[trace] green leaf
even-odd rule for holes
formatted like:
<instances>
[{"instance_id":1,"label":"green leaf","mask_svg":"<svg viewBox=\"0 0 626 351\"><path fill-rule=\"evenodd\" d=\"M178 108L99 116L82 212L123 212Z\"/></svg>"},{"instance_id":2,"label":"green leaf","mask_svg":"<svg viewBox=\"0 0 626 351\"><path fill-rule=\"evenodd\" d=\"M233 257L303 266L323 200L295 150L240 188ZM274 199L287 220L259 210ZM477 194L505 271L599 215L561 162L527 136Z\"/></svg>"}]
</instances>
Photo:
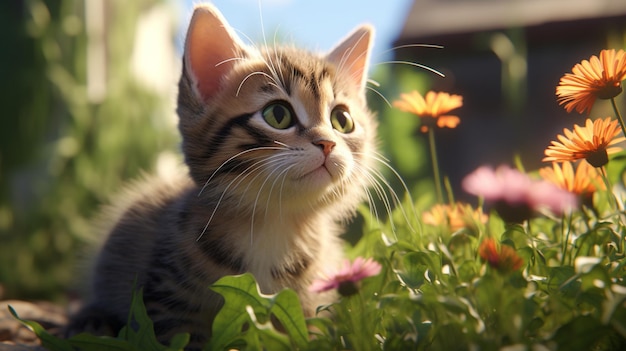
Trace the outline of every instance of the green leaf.
<instances>
[{"instance_id":1,"label":"green leaf","mask_svg":"<svg viewBox=\"0 0 626 351\"><path fill-rule=\"evenodd\" d=\"M138 349L124 340L101 336L96 336L85 333L78 334L68 339L61 339L48 333L41 325L33 321L27 321L19 318L13 307L9 306L9 310L12 315L23 324L31 329L41 341L43 347L51 351L75 351L76 348L84 350L95 351L134 351Z\"/></svg>"},{"instance_id":2,"label":"green leaf","mask_svg":"<svg viewBox=\"0 0 626 351\"><path fill-rule=\"evenodd\" d=\"M32 330L37 336L41 342L43 347L49 350L54 351L75 351L71 344L67 341L56 337L48 333L39 323L32 321L28 321L20 318L12 306L9 305L8 308L10 313L19 321L24 325Z\"/></svg>"},{"instance_id":3,"label":"green leaf","mask_svg":"<svg viewBox=\"0 0 626 351\"><path fill-rule=\"evenodd\" d=\"M252 322L259 325L259 321L253 321L245 307L249 306L254 313L255 319L259 318L261 324L268 322L271 314L275 317L290 337L294 345L301 348L307 345L308 339L308 332L305 320L297 294L293 291L287 289L273 295L261 294L254 278L250 273L240 275L223 277L210 287L224 297L224 304L213 322L213 336L208 346L209 350L222 350L239 338L245 326ZM263 332L264 340L275 341L276 336L271 338L266 334L269 332Z\"/></svg>"},{"instance_id":4,"label":"green leaf","mask_svg":"<svg viewBox=\"0 0 626 351\"><path fill-rule=\"evenodd\" d=\"M80 350L97 351L134 351L138 349L137 346L131 345L128 341L120 339L104 336L97 336L85 333L81 333L71 337L69 341L73 347L72 350L76 348Z\"/></svg>"},{"instance_id":5,"label":"green leaf","mask_svg":"<svg viewBox=\"0 0 626 351\"><path fill-rule=\"evenodd\" d=\"M611 280L608 273L603 265L597 264L590 269L586 272L581 275L581 286L583 291L595 288L599 289L603 289L611 285Z\"/></svg>"},{"instance_id":6,"label":"green leaf","mask_svg":"<svg viewBox=\"0 0 626 351\"><path fill-rule=\"evenodd\" d=\"M128 323L119 333L119 338L126 340L134 347L138 349L145 350L163 351L168 350L182 350L185 345L189 342L189 334L178 334L173 338L176 342L176 348L171 348L164 345L159 342L154 331L153 323L147 313L143 300L143 290L139 289L133 293L129 315L129 319Z\"/></svg>"},{"instance_id":7,"label":"green leaf","mask_svg":"<svg viewBox=\"0 0 626 351\"><path fill-rule=\"evenodd\" d=\"M409 253L403 257L403 270L395 270L399 280L407 287L411 289L416 289L420 288L425 281L424 275L428 267L424 264L422 264L420 259L413 253Z\"/></svg>"},{"instance_id":8,"label":"green leaf","mask_svg":"<svg viewBox=\"0 0 626 351\"><path fill-rule=\"evenodd\" d=\"M605 342L609 339L613 338L615 332L609 326L603 325L596 319L589 316L582 316L574 318L571 322L564 325L558 329L554 337L554 341L556 341L559 350L580 350L582 351L593 350L599 345Z\"/></svg>"},{"instance_id":9,"label":"green leaf","mask_svg":"<svg viewBox=\"0 0 626 351\"><path fill-rule=\"evenodd\" d=\"M442 266L441 260L440 253L434 251L430 251L417 252L415 253L421 261L429 267L436 275L440 275Z\"/></svg>"},{"instance_id":10,"label":"green leaf","mask_svg":"<svg viewBox=\"0 0 626 351\"><path fill-rule=\"evenodd\" d=\"M557 267L550 267L549 272L548 287L550 290L557 289L561 291L566 295L572 297L576 295L580 289L580 282L576 278L574 267L570 266L559 266Z\"/></svg>"},{"instance_id":11,"label":"green leaf","mask_svg":"<svg viewBox=\"0 0 626 351\"><path fill-rule=\"evenodd\" d=\"M167 349L167 351L178 350L182 350L189 344L190 338L190 334L188 333L179 333L175 335L174 335L170 341L170 345Z\"/></svg>"},{"instance_id":12,"label":"green leaf","mask_svg":"<svg viewBox=\"0 0 626 351\"><path fill-rule=\"evenodd\" d=\"M475 261L471 261L464 261L459 265L457 267L457 271L460 281L465 282L469 282L473 280L477 275L480 269L480 267Z\"/></svg>"},{"instance_id":13,"label":"green leaf","mask_svg":"<svg viewBox=\"0 0 626 351\"><path fill-rule=\"evenodd\" d=\"M284 334L277 332L270 320L263 323L259 322L251 306L246 306L246 310L252 322L252 327L243 333L242 338L246 343L246 348L253 350L264 350L288 351L292 350L292 346L288 337Z\"/></svg>"},{"instance_id":14,"label":"green leaf","mask_svg":"<svg viewBox=\"0 0 626 351\"><path fill-rule=\"evenodd\" d=\"M468 350L467 334L463 330L463 325L450 323L448 324L443 324L439 326L433 326L432 331L432 343L428 349L437 350Z\"/></svg>"},{"instance_id":15,"label":"green leaf","mask_svg":"<svg viewBox=\"0 0 626 351\"><path fill-rule=\"evenodd\" d=\"M280 321L281 325L294 342L296 346L303 347L308 343L308 332L305 319L298 296L294 290L286 289L279 292L273 299L271 309L271 313Z\"/></svg>"},{"instance_id":16,"label":"green leaf","mask_svg":"<svg viewBox=\"0 0 626 351\"><path fill-rule=\"evenodd\" d=\"M518 224L513 224L508 226L506 230L502 235L501 242L508 244L513 244L512 246L516 249L527 247L529 242L527 234L522 226Z\"/></svg>"},{"instance_id":17,"label":"green leaf","mask_svg":"<svg viewBox=\"0 0 626 351\"><path fill-rule=\"evenodd\" d=\"M269 350L284 351L290 351L294 349L292 344L289 338L284 334L278 332L273 328L265 328L257 329L258 331L262 346L263 347L259 349Z\"/></svg>"},{"instance_id":18,"label":"green leaf","mask_svg":"<svg viewBox=\"0 0 626 351\"><path fill-rule=\"evenodd\" d=\"M403 256L403 263L404 269L400 271L397 271L398 278L408 287L412 289L417 289L424 283L426 270L429 274L427 278L431 280L436 277L440 277L441 273L441 259L438 252L431 251L427 251L423 252L410 252Z\"/></svg>"},{"instance_id":19,"label":"green leaf","mask_svg":"<svg viewBox=\"0 0 626 351\"><path fill-rule=\"evenodd\" d=\"M323 335L329 337L330 335L330 331L333 326L333 322L330 318L316 317L306 319L307 325L311 327L314 331L310 333L317 335Z\"/></svg>"}]
</instances>

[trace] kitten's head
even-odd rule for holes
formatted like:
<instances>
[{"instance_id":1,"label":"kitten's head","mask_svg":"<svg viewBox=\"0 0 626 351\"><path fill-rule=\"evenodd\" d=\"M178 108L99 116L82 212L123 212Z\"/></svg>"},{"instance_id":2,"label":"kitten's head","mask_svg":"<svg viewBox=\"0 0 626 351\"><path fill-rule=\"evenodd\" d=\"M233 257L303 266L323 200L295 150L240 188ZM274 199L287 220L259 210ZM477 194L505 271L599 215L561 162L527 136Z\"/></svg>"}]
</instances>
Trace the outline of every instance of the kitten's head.
<instances>
[{"instance_id":1,"label":"kitten's head","mask_svg":"<svg viewBox=\"0 0 626 351\"><path fill-rule=\"evenodd\" d=\"M280 205L281 212L341 203L338 212L351 211L363 199L371 170L376 126L365 100L366 74L373 34L371 27L364 26L357 29L328 54L318 55L294 48L281 46L259 49L244 45L216 9L211 6L196 7L187 33L178 101L179 126L183 139L183 151L193 179L207 193L235 202L243 208Z\"/></svg>"}]
</instances>

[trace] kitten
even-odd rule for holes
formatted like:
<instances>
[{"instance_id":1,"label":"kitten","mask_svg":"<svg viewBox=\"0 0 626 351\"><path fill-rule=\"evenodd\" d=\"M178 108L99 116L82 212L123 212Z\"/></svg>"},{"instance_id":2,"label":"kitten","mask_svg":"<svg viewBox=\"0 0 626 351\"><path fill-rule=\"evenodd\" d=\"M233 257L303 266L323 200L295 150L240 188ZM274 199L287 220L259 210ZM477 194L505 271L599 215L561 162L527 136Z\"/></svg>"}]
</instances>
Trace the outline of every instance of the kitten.
<instances>
[{"instance_id":1,"label":"kitten","mask_svg":"<svg viewBox=\"0 0 626 351\"><path fill-rule=\"evenodd\" d=\"M341 224L353 216L357 205L367 197L367 185L378 175L373 173L376 123L365 102L366 75L374 30L368 26L359 27L327 55L317 55L290 47L255 48L244 45L218 11L209 4L195 8L186 37L177 108L184 156L189 172L173 181L152 180L132 192L125 200L96 261L93 276L93 297L72 320L68 330L115 334L126 321L134 282L143 289L145 303L157 333L164 342L177 332L191 332L193 347L199 347L210 338L212 319L221 306L221 297L209 289L210 284L223 276L251 272L256 278L263 293L274 293L288 286L299 294L306 316L312 316L317 306L331 302L334 295L313 293L308 290L312 280L338 264L342 258Z\"/></svg>"}]
</instances>

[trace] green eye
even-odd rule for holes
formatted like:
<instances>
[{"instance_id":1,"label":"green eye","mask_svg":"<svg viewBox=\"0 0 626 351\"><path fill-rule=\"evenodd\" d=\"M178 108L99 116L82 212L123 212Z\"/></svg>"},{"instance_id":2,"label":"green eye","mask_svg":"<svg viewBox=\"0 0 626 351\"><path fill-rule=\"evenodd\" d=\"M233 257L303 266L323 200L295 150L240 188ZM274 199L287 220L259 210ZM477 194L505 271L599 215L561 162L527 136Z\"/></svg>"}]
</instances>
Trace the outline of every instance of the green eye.
<instances>
[{"instance_id":1,"label":"green eye","mask_svg":"<svg viewBox=\"0 0 626 351\"><path fill-rule=\"evenodd\" d=\"M285 105L285 103L272 103L264 108L262 112L262 116L267 123L274 128L279 129L286 129L294 125L295 121L291 110L289 106Z\"/></svg>"},{"instance_id":2,"label":"green eye","mask_svg":"<svg viewBox=\"0 0 626 351\"><path fill-rule=\"evenodd\" d=\"M334 109L331 113L331 121L333 128L342 133L351 133L354 129L354 122L351 116L348 111L344 108L339 107Z\"/></svg>"}]
</instances>

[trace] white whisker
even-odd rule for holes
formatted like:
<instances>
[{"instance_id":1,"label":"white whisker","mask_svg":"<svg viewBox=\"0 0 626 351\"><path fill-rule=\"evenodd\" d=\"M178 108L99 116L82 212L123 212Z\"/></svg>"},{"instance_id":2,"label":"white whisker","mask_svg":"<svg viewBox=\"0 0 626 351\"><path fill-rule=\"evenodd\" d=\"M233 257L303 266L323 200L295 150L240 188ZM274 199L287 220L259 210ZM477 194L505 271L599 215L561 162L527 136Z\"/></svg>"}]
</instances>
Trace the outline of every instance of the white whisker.
<instances>
[{"instance_id":1,"label":"white whisker","mask_svg":"<svg viewBox=\"0 0 626 351\"><path fill-rule=\"evenodd\" d=\"M200 196L210 182L221 169L227 164L236 158L248 153L251 152L262 150L281 150L284 148L272 147L257 147L259 148L255 148L242 151L236 154L229 158L220 165L211 175L205 183L197 195L198 196Z\"/></svg>"},{"instance_id":2,"label":"white whisker","mask_svg":"<svg viewBox=\"0 0 626 351\"><path fill-rule=\"evenodd\" d=\"M384 101L388 106L388 107L392 108L392 105L386 97L381 93L377 90L371 87L367 86L365 88L373 92L384 100Z\"/></svg>"},{"instance_id":3,"label":"white whisker","mask_svg":"<svg viewBox=\"0 0 626 351\"><path fill-rule=\"evenodd\" d=\"M285 81L285 79L281 65L278 65L278 70L275 69L272 71L275 76L275 79L282 84L283 88L286 86ZM280 62L281 60L280 52L278 50L279 45L277 45L277 39L278 29L277 29L274 34L274 39L273 37L274 42L273 49L275 59Z\"/></svg>"},{"instance_id":4,"label":"white whisker","mask_svg":"<svg viewBox=\"0 0 626 351\"><path fill-rule=\"evenodd\" d=\"M275 140L272 142L278 145L282 146L288 149L292 148L289 145L276 140Z\"/></svg>"},{"instance_id":5,"label":"white whisker","mask_svg":"<svg viewBox=\"0 0 626 351\"><path fill-rule=\"evenodd\" d=\"M282 220L283 216L282 215L282 192L284 184L284 182L287 176L287 172L291 170L291 169L297 165L293 164L288 167L282 170L275 179L269 191L270 195L271 194L275 186L278 181L282 177L281 185L278 198L279 204L279 216ZM268 199L266 205L266 209L268 208L269 208L269 202L271 197L268 196ZM266 210L266 219L267 217L268 211Z\"/></svg>"},{"instance_id":6,"label":"white whisker","mask_svg":"<svg viewBox=\"0 0 626 351\"><path fill-rule=\"evenodd\" d=\"M246 172L255 165L251 165L245 170L241 173L236 176L226 187L222 192L216 203L214 208L205 226L200 234L196 240L196 241L200 240L208 228L214 217L219 207L231 186L241 177L243 177L235 186L235 187L239 185L249 174Z\"/></svg>"},{"instance_id":7,"label":"white whisker","mask_svg":"<svg viewBox=\"0 0 626 351\"><path fill-rule=\"evenodd\" d=\"M442 77L445 77L445 75L439 71L435 69L422 64L412 62L408 61L401 61L394 60L390 61L386 61L377 63L374 65L393 64L403 64L420 68L429 71L438 75Z\"/></svg>"},{"instance_id":8,"label":"white whisker","mask_svg":"<svg viewBox=\"0 0 626 351\"><path fill-rule=\"evenodd\" d=\"M378 56L382 56L390 52L405 48L414 48L419 47L428 48L443 49L444 47L445 46L434 44L407 44L403 45L399 45L383 51Z\"/></svg>"},{"instance_id":9,"label":"white whisker","mask_svg":"<svg viewBox=\"0 0 626 351\"><path fill-rule=\"evenodd\" d=\"M374 150L374 154L379 161L383 161L388 163L391 162L389 158L388 158L384 155L379 152L375 151Z\"/></svg>"},{"instance_id":10,"label":"white whisker","mask_svg":"<svg viewBox=\"0 0 626 351\"><path fill-rule=\"evenodd\" d=\"M247 45L249 45L253 47L255 43L254 44L254 40L244 32L243 31L236 28L232 28L237 34L239 37L245 39Z\"/></svg>"},{"instance_id":11,"label":"white whisker","mask_svg":"<svg viewBox=\"0 0 626 351\"><path fill-rule=\"evenodd\" d=\"M369 77L366 81L366 82L375 86L376 87L380 87L381 85L380 83L370 78Z\"/></svg>"},{"instance_id":12,"label":"white whisker","mask_svg":"<svg viewBox=\"0 0 626 351\"><path fill-rule=\"evenodd\" d=\"M268 55L261 55L263 61L270 72L272 76L267 75L273 81L273 85L280 89L284 88L284 77L282 77L282 69L279 77L277 66L272 59L272 56L269 52L269 47L267 43L267 38L264 23L261 3L259 2L259 13L261 24L261 32L263 40L264 47ZM275 32L274 39L274 44L272 47L274 52L274 56L278 59L277 51L276 38L277 32Z\"/></svg>"},{"instance_id":13,"label":"white whisker","mask_svg":"<svg viewBox=\"0 0 626 351\"><path fill-rule=\"evenodd\" d=\"M385 180L378 174L373 170L357 165L357 169L361 172L368 182L370 186L374 191L383 204L390 220L390 224L392 227L392 229L395 233L395 225L391 219L393 210L388 196L383 186L379 180L380 179L386 184L387 184ZM373 197L371 203L374 208L376 207ZM377 208L375 211L378 217ZM389 190L393 191L389 186L388 187ZM374 176L376 173L376 177Z\"/></svg>"},{"instance_id":14,"label":"white whisker","mask_svg":"<svg viewBox=\"0 0 626 351\"><path fill-rule=\"evenodd\" d=\"M273 155L269 157L258 156L261 160L255 162L240 173L233 179L229 183L224 189L220 195L206 225L196 240L199 240L204 234L208 228L225 196L232 187L237 187L251 174L255 172L263 166L263 162L269 162L267 160L281 155ZM202 188L197 196L200 196L204 190L213 179L218 172L227 164L236 158L253 151L266 150L283 150L286 148L278 147L259 147L242 151L231 157L222 163L212 174Z\"/></svg>"},{"instance_id":15,"label":"white whisker","mask_svg":"<svg viewBox=\"0 0 626 351\"><path fill-rule=\"evenodd\" d=\"M251 77L257 75L261 75L266 77L270 80L269 84L274 86L280 89L279 85L277 83L273 77L266 73L265 72L257 71L258 72L253 72L244 77L240 83L237 89L235 96L239 96L242 87L247 80Z\"/></svg>"},{"instance_id":16,"label":"white whisker","mask_svg":"<svg viewBox=\"0 0 626 351\"><path fill-rule=\"evenodd\" d=\"M369 33L363 33L359 38L355 44L355 45L350 48L350 50L347 50L343 55L338 66L338 71L342 71L347 67L344 67L345 64L354 51L357 47L356 43L357 44L361 42L361 40ZM354 65L358 63L363 56L368 55L369 51L365 50L352 60L351 65L346 69L351 69ZM358 72L356 72L352 74L358 74ZM355 78L361 78L359 77L352 77Z\"/></svg>"},{"instance_id":17,"label":"white whisker","mask_svg":"<svg viewBox=\"0 0 626 351\"><path fill-rule=\"evenodd\" d=\"M403 188L403 189L408 197L411 208L412 217L408 214L402 205L403 202L389 183L380 172L375 169L369 169L371 176L375 176L377 178L376 183L378 183L378 179L382 182L389 191L395 204L398 204L401 211L410 229L415 231L411 223L410 217L413 218L417 218L417 212L414 206L414 202L411 196L410 190L398 172L391 166L386 158L377 153L373 156L369 155L371 158L384 166L391 171L398 180ZM354 154L360 154L359 152Z\"/></svg>"},{"instance_id":18,"label":"white whisker","mask_svg":"<svg viewBox=\"0 0 626 351\"><path fill-rule=\"evenodd\" d=\"M273 167L272 172L270 172L260 186L257 192L253 206L252 216L253 220L251 221L250 234L251 246L253 242L254 224L254 220L256 212L257 205L263 189L267 183L272 177L281 167ZM271 194L275 183L278 178L277 176L272 183L272 185L269 190L267 194L267 201L265 209L266 209L265 216L267 218L269 203L271 198ZM293 165L282 171L278 175L284 174L293 167ZM274 160L274 163L278 163L282 160ZM284 154L280 156L285 156Z\"/></svg>"},{"instance_id":19,"label":"white whisker","mask_svg":"<svg viewBox=\"0 0 626 351\"><path fill-rule=\"evenodd\" d=\"M378 210L375 204L373 196L370 191L368 187L364 185L363 189L366 195L369 206L370 217L375 218L377 223L378 227L380 227L380 223Z\"/></svg>"},{"instance_id":20,"label":"white whisker","mask_svg":"<svg viewBox=\"0 0 626 351\"><path fill-rule=\"evenodd\" d=\"M261 160L256 162L241 173L246 175L238 182L236 186L239 186L247 177L261 169L266 168L270 165L277 163L284 157L284 155L278 154L262 158ZM247 185L241 193L245 195L248 191L252 185L261 174L262 173L257 173L253 178L249 180ZM242 195L238 204L238 207L242 205L244 199Z\"/></svg>"},{"instance_id":21,"label":"white whisker","mask_svg":"<svg viewBox=\"0 0 626 351\"><path fill-rule=\"evenodd\" d=\"M245 58L243 57L234 57L222 61L216 64L215 67L217 67L224 64L229 62L241 60L245 60Z\"/></svg>"},{"instance_id":22,"label":"white whisker","mask_svg":"<svg viewBox=\"0 0 626 351\"><path fill-rule=\"evenodd\" d=\"M254 175L251 179L247 180L247 185L241 192L241 197L237 206L241 208L245 196L249 191L250 188L263 173L258 171L270 168L270 166L281 163L285 159L287 155L283 154L277 154L265 157L251 165L234 178L226 188L225 191L229 190L232 185L235 188L239 187L249 176ZM253 203L252 207L250 237L251 235L251 245L253 242L254 224L254 220L256 213L256 208L263 189L271 177L280 167L271 167L272 171L258 188L257 195Z\"/></svg>"}]
</instances>

